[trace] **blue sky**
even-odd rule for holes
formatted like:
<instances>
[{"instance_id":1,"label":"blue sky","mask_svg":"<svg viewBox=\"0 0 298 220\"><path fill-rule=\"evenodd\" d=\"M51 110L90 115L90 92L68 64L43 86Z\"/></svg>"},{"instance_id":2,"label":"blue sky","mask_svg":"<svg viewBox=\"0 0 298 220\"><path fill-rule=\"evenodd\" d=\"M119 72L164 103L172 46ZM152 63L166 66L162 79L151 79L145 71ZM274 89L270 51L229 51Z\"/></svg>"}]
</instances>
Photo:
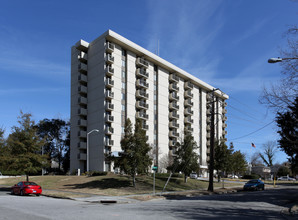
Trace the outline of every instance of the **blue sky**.
<instances>
[{"instance_id":1,"label":"blue sky","mask_svg":"<svg viewBox=\"0 0 298 220\"><path fill-rule=\"evenodd\" d=\"M262 145L268 141L278 140L277 129L273 121L275 115L258 101L263 87L279 80L281 67L277 64L267 64L267 58L279 56L279 49L286 45L286 39L282 36L288 27L298 21L297 16L298 2L289 0L146 0L73 1L68 0L60 1L24 1L10 0L1 3L0 12L0 104L0 127L6 128L6 136L11 131L11 127L17 124L17 117L21 111L32 113L35 122L45 118L55 118L70 119L70 49L80 38L90 42L109 28L154 53L159 40L159 56L212 85L219 88L230 96L228 103L228 142L233 141L236 149L246 154L248 161L253 153L261 149ZM275 162L282 162L286 160L286 155L279 151ZM256 149L251 147L252 142L256 145Z\"/></svg>"}]
</instances>

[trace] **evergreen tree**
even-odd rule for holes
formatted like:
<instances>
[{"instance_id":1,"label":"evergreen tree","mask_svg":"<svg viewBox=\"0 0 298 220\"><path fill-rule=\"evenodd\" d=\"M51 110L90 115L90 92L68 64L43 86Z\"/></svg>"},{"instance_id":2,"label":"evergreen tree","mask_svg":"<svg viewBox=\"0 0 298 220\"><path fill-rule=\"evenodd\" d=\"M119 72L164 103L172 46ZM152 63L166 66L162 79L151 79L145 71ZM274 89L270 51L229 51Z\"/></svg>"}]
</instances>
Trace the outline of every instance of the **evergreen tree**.
<instances>
[{"instance_id":1,"label":"evergreen tree","mask_svg":"<svg viewBox=\"0 0 298 220\"><path fill-rule=\"evenodd\" d=\"M131 176L133 180L133 186L136 187L136 175L139 174L148 173L149 168L152 163L152 161L149 155L151 148L147 141L146 131L142 129L142 123L140 119L137 119L136 121L134 133L132 131L132 124L130 120L131 119L127 119L124 130L125 132L123 139L121 140L121 144L122 152L120 153L118 158L114 158L115 163L115 167L119 167L121 171Z\"/></svg>"},{"instance_id":2,"label":"evergreen tree","mask_svg":"<svg viewBox=\"0 0 298 220\"><path fill-rule=\"evenodd\" d=\"M276 119L277 124L279 128L278 132L280 136L280 138L278 142L279 144L279 148L281 148L289 157L289 162L291 163L291 167L292 173L293 175L297 173L298 171L298 97L296 97L295 102L291 105L288 106L288 111L284 112L285 113L278 112Z\"/></svg>"},{"instance_id":3,"label":"evergreen tree","mask_svg":"<svg viewBox=\"0 0 298 220\"><path fill-rule=\"evenodd\" d=\"M9 136L7 142L8 152L9 158L6 158L7 166L7 170L14 170L21 174L21 173L25 173L28 181L29 174L35 174L39 172L42 168L42 167L46 165L47 161L45 156L41 155L42 148L45 143L37 134L37 130L34 122L31 118L31 114L23 114L21 111L21 115L18 118L19 127L14 126L12 129L13 131Z\"/></svg>"},{"instance_id":4,"label":"evergreen tree","mask_svg":"<svg viewBox=\"0 0 298 220\"><path fill-rule=\"evenodd\" d=\"M194 151L199 148L198 147L191 133L187 132L185 132L184 138L182 142L181 143L177 142L176 147L175 155L173 163L173 165L169 168L172 169L174 173L175 171L182 172L184 175L184 181L187 182L187 178L190 174L192 172L198 172L200 168L199 161L199 155Z\"/></svg>"},{"instance_id":5,"label":"evergreen tree","mask_svg":"<svg viewBox=\"0 0 298 220\"><path fill-rule=\"evenodd\" d=\"M245 159L245 155L243 154L239 151L235 151L234 153L233 151L232 157L232 161L233 173L238 175L244 173L246 171L247 167L247 163Z\"/></svg>"},{"instance_id":6,"label":"evergreen tree","mask_svg":"<svg viewBox=\"0 0 298 220\"><path fill-rule=\"evenodd\" d=\"M229 169L230 170L232 155L233 147L232 149L227 146L223 140L219 141L221 142L215 142L215 148L214 167L218 174L218 181L220 181L220 170L222 173L226 173Z\"/></svg>"}]
</instances>

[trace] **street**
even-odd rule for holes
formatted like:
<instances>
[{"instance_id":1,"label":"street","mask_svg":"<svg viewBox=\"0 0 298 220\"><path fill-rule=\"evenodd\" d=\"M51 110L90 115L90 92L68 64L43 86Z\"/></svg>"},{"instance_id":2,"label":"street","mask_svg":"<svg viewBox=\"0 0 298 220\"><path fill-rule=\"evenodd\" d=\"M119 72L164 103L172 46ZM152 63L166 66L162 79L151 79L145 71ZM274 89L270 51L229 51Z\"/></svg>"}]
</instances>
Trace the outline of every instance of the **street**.
<instances>
[{"instance_id":1,"label":"street","mask_svg":"<svg viewBox=\"0 0 298 220\"><path fill-rule=\"evenodd\" d=\"M59 199L44 197L10 195L8 190L3 188L0 191L0 219L16 219L20 218L24 220L43 219L139 219L228 219L286 219L280 213L282 210L287 208L293 201L297 200L298 190L297 186L281 187L277 189L271 189L263 191L251 192L240 192L231 194L196 196L192 197L167 195L165 200L154 200L143 202L136 201L131 203L117 204L102 204L95 201L87 203L83 197L77 200ZM286 217L289 219L294 219L294 217Z\"/></svg>"}]
</instances>

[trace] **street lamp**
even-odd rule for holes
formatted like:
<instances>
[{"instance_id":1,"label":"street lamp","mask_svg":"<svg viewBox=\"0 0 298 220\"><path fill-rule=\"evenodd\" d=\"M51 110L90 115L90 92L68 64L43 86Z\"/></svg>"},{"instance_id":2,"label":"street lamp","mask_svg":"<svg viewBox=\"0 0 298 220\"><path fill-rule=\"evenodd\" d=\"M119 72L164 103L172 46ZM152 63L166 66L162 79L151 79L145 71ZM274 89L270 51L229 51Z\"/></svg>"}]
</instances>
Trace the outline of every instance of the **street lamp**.
<instances>
[{"instance_id":1,"label":"street lamp","mask_svg":"<svg viewBox=\"0 0 298 220\"><path fill-rule=\"evenodd\" d=\"M87 161L87 173L89 170L89 139L88 141L89 137L89 133L90 134L93 132L99 132L99 130L98 129L95 129L91 130L91 131L87 133L87 159L86 157Z\"/></svg>"},{"instance_id":2,"label":"street lamp","mask_svg":"<svg viewBox=\"0 0 298 220\"><path fill-rule=\"evenodd\" d=\"M268 59L268 63L273 63L282 62L284 60L298 59L297 57L295 58L282 58L278 57L276 58L272 58Z\"/></svg>"}]
</instances>

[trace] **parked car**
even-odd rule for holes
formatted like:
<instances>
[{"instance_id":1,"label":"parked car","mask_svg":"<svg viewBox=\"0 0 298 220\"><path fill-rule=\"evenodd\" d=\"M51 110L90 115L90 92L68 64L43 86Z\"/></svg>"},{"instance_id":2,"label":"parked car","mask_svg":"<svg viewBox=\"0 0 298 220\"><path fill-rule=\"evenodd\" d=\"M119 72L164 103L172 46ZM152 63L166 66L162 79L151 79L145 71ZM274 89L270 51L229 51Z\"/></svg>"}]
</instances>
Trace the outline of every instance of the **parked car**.
<instances>
[{"instance_id":1,"label":"parked car","mask_svg":"<svg viewBox=\"0 0 298 220\"><path fill-rule=\"evenodd\" d=\"M294 181L297 179L286 176L283 176L281 177L280 177L276 180L287 181Z\"/></svg>"},{"instance_id":2,"label":"parked car","mask_svg":"<svg viewBox=\"0 0 298 220\"><path fill-rule=\"evenodd\" d=\"M261 182L263 181L256 179L254 179L249 181L244 185L243 189L246 190L263 190L265 189L264 182Z\"/></svg>"},{"instance_id":3,"label":"parked car","mask_svg":"<svg viewBox=\"0 0 298 220\"><path fill-rule=\"evenodd\" d=\"M11 194L17 194L21 195L21 196L30 194L34 194L38 196L42 193L42 189L40 185L39 185L34 182L33 182L22 181L18 183L11 187Z\"/></svg>"},{"instance_id":4,"label":"parked car","mask_svg":"<svg viewBox=\"0 0 298 220\"><path fill-rule=\"evenodd\" d=\"M190 174L190 178L193 179L197 179L198 177L197 173L193 172Z\"/></svg>"}]
</instances>

